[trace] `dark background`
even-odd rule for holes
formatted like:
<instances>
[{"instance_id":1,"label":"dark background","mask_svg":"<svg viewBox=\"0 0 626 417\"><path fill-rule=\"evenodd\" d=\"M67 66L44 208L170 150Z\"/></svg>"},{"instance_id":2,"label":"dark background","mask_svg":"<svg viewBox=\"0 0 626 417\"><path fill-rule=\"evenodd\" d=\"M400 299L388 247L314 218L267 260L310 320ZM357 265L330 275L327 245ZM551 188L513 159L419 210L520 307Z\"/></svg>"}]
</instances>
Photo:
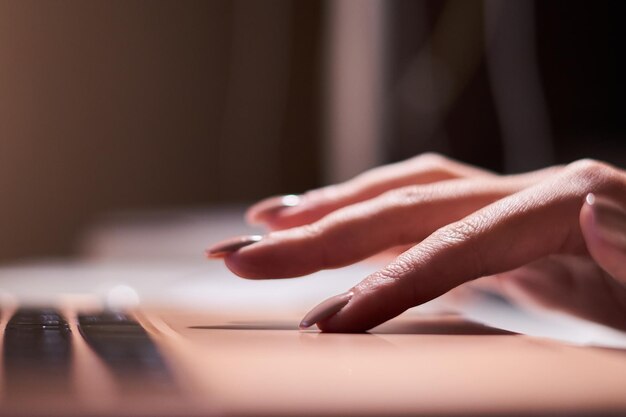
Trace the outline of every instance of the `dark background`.
<instances>
[{"instance_id":1,"label":"dark background","mask_svg":"<svg viewBox=\"0 0 626 417\"><path fill-rule=\"evenodd\" d=\"M584 157L596 158L626 167L626 120L624 113L626 62L624 58L626 35L622 2L616 1L553 1L532 1L534 18L535 44L541 87L546 100L553 151L552 163L565 163ZM444 117L442 130L448 142L445 146L436 136L419 142L410 126L416 116L392 98L389 130L392 143L387 147L389 160L400 160L413 154L430 150L438 150L456 158L498 171L504 171L501 131L483 51L483 55ZM484 1L431 1L395 0L389 8L390 20L394 22L389 57L391 68L388 83L392 86L412 59L427 42L431 31L436 29L437 21L450 5L460 9L462 23L475 21L473 28L455 27L449 29L448 43L457 42L464 46L471 43L458 38L474 36L483 43ZM427 14L421 25L416 25L416 16ZM463 59L447 56L448 61Z\"/></svg>"},{"instance_id":2,"label":"dark background","mask_svg":"<svg viewBox=\"0 0 626 417\"><path fill-rule=\"evenodd\" d=\"M323 183L321 141L323 134L325 32L330 3L319 1L195 1L189 0L73 1L0 0L0 261L24 257L72 254L77 234L101 213L114 210L198 206L229 202L248 202L271 194L303 191ZM624 27L620 1L543 1L534 3L536 49L542 86L548 108L555 164L585 157L594 157L625 166L624 73ZM383 160L398 160L426 150L442 151L452 157L500 171L504 169L500 128L484 61L480 59L442 121L447 146L441 146L436 137L414 144L410 129L405 129L402 121L412 119L390 100ZM423 44L423 40L449 2L397 0L389 3L390 39L388 85L393 85L395 74ZM473 1L469 10L480 23L483 2Z\"/></svg>"}]
</instances>

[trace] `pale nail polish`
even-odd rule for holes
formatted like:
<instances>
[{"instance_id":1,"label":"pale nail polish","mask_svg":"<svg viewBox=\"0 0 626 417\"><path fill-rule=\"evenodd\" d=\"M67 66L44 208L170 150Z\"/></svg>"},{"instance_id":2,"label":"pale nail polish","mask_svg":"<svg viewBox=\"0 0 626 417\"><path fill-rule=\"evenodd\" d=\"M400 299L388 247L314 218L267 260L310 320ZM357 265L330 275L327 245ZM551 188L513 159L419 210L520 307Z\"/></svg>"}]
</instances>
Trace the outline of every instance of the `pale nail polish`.
<instances>
[{"instance_id":1,"label":"pale nail polish","mask_svg":"<svg viewBox=\"0 0 626 417\"><path fill-rule=\"evenodd\" d=\"M592 209L595 228L600 238L613 245L626 250L626 210L617 203L603 197L592 194L586 196L586 202Z\"/></svg>"},{"instance_id":2,"label":"pale nail polish","mask_svg":"<svg viewBox=\"0 0 626 417\"><path fill-rule=\"evenodd\" d=\"M234 252L246 246L253 244L262 240L264 236L256 235L248 235L246 236L241 236L227 239L217 243L212 246L205 251L206 256L210 258L217 258L222 257L227 254Z\"/></svg>"},{"instance_id":3,"label":"pale nail polish","mask_svg":"<svg viewBox=\"0 0 626 417\"><path fill-rule=\"evenodd\" d=\"M299 326L300 329L305 329L320 321L325 319L335 314L347 305L353 296L353 291L334 296L326 300L319 304L306 314Z\"/></svg>"},{"instance_id":4,"label":"pale nail polish","mask_svg":"<svg viewBox=\"0 0 626 417\"><path fill-rule=\"evenodd\" d=\"M297 195L290 194L290 195L272 197L262 201L253 207L254 214L250 221L256 222L263 221L263 220L276 214L284 208L294 207L300 204L301 198Z\"/></svg>"}]
</instances>

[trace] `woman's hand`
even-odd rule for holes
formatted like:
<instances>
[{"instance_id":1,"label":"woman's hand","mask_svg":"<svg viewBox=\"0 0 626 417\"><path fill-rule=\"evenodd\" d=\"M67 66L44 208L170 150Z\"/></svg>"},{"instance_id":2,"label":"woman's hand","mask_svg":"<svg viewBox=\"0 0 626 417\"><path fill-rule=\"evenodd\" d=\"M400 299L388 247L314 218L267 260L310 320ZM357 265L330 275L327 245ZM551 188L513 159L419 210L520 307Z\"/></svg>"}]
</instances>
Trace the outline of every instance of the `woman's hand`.
<instances>
[{"instance_id":1,"label":"woman's hand","mask_svg":"<svg viewBox=\"0 0 626 417\"><path fill-rule=\"evenodd\" d=\"M555 167L520 175L500 176L431 154L369 171L345 183L309 192L301 196L268 199L252 207L247 214L248 221L265 224L274 231L263 237L244 237L217 244L206 252L211 257L222 257L233 272L245 278L283 278L304 275L318 270L344 266L398 246L410 248L346 293L324 302L305 317L302 328L316 323L324 331L364 331L471 280L490 281L515 298L563 309L599 322L626 330L626 173L605 163L583 159L564 167Z\"/></svg>"}]
</instances>

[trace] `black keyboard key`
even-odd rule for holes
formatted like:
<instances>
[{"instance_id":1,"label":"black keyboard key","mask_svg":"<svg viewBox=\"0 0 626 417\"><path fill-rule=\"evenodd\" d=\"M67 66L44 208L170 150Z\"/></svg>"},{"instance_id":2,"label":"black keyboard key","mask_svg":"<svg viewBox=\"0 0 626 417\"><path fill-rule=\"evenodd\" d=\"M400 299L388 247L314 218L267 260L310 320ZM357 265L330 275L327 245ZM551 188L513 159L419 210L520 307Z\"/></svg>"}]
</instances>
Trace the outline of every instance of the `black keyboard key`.
<instances>
[{"instance_id":1,"label":"black keyboard key","mask_svg":"<svg viewBox=\"0 0 626 417\"><path fill-rule=\"evenodd\" d=\"M135 320L123 313L115 312L104 312L99 314L79 315L78 319L80 331L86 341L95 352L107 365L125 389L133 387L142 390L170 390L174 387L171 374L156 345L144 328Z\"/></svg>"},{"instance_id":2,"label":"black keyboard key","mask_svg":"<svg viewBox=\"0 0 626 417\"><path fill-rule=\"evenodd\" d=\"M71 331L67 322L57 311L49 309L20 309L11 317L5 329L3 343L4 381L7 387L7 395L14 393L23 393L25 386L29 390L38 390L43 394L50 393L54 394L64 392L69 388L72 352Z\"/></svg>"},{"instance_id":3,"label":"black keyboard key","mask_svg":"<svg viewBox=\"0 0 626 417\"><path fill-rule=\"evenodd\" d=\"M21 328L30 327L34 329L41 328L61 329L62 328L69 331L69 325L61 316L57 311L50 309L36 309L28 308L18 310L13 316L7 325L7 329L12 328Z\"/></svg>"}]
</instances>

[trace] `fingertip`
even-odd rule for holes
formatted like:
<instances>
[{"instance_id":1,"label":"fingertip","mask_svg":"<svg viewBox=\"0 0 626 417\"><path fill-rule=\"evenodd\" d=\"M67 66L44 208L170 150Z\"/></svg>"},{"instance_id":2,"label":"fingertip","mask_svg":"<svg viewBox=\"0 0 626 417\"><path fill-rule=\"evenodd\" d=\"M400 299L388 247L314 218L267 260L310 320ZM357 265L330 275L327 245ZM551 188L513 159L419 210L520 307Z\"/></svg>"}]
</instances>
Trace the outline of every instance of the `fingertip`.
<instances>
[{"instance_id":1,"label":"fingertip","mask_svg":"<svg viewBox=\"0 0 626 417\"><path fill-rule=\"evenodd\" d=\"M264 274L263 268L258 265L258 260L255 264L254 258L247 255L242 256L241 252L229 253L223 257L224 263L229 270L239 277L252 280L265 279L269 278L266 271Z\"/></svg>"},{"instance_id":2,"label":"fingertip","mask_svg":"<svg viewBox=\"0 0 626 417\"><path fill-rule=\"evenodd\" d=\"M349 303L333 314L317 321L317 326L322 332L337 333L356 333L365 332L397 316L415 304L407 305L405 300L394 295L399 293L395 289L385 286L369 288L363 289L371 284L371 280L366 279L350 291L354 294Z\"/></svg>"},{"instance_id":3,"label":"fingertip","mask_svg":"<svg viewBox=\"0 0 626 417\"><path fill-rule=\"evenodd\" d=\"M605 271L618 280L626 282L626 210L619 204L608 198L590 193L585 198L585 202L580 212L580 226L588 251L594 259Z\"/></svg>"},{"instance_id":4,"label":"fingertip","mask_svg":"<svg viewBox=\"0 0 626 417\"><path fill-rule=\"evenodd\" d=\"M588 250L592 256L602 258L605 251L606 251L605 244L597 233L594 223L595 223L594 214L594 204L596 204L596 197L594 193L590 193L585 196L583 204L580 211L579 218L580 228Z\"/></svg>"},{"instance_id":5,"label":"fingertip","mask_svg":"<svg viewBox=\"0 0 626 417\"><path fill-rule=\"evenodd\" d=\"M320 320L316 323L320 331L328 333L363 333L389 320L402 312L402 311L395 313L382 315L369 312L359 312L357 307L348 307L327 318Z\"/></svg>"},{"instance_id":6,"label":"fingertip","mask_svg":"<svg viewBox=\"0 0 626 417\"><path fill-rule=\"evenodd\" d=\"M596 197L594 193L590 193L585 196L583 204L581 208L579 219L580 219L581 231L582 229L583 233L591 231L593 226L593 206L596 201Z\"/></svg>"},{"instance_id":7,"label":"fingertip","mask_svg":"<svg viewBox=\"0 0 626 417\"><path fill-rule=\"evenodd\" d=\"M223 240L212 245L204 251L207 258L221 258L230 253L235 252L247 246L260 242L264 237L260 235L242 235Z\"/></svg>"},{"instance_id":8,"label":"fingertip","mask_svg":"<svg viewBox=\"0 0 626 417\"><path fill-rule=\"evenodd\" d=\"M320 303L307 313L300 323L299 328L303 330L308 328L315 324L326 320L339 312L349 304L354 294L351 290L347 292L329 298Z\"/></svg>"},{"instance_id":9,"label":"fingertip","mask_svg":"<svg viewBox=\"0 0 626 417\"><path fill-rule=\"evenodd\" d=\"M319 303L308 312L301 321L299 325L300 330L304 330L316 325L322 332L335 333L351 333L365 331L369 328L357 322L365 317L358 313L354 314L353 307L355 299L355 290L354 288L346 292L333 296Z\"/></svg>"},{"instance_id":10,"label":"fingertip","mask_svg":"<svg viewBox=\"0 0 626 417\"><path fill-rule=\"evenodd\" d=\"M588 193L585 197L584 203L580 212L580 225L585 238L589 237L626 251L626 208L622 205L614 200L604 196L600 196L593 193Z\"/></svg>"},{"instance_id":11,"label":"fingertip","mask_svg":"<svg viewBox=\"0 0 626 417\"><path fill-rule=\"evenodd\" d=\"M340 313L330 318L320 321L316 323L321 332L328 333L364 333L376 325L369 326L363 325L357 322L347 321L349 320L342 319Z\"/></svg>"},{"instance_id":12,"label":"fingertip","mask_svg":"<svg viewBox=\"0 0 626 417\"><path fill-rule=\"evenodd\" d=\"M324 266L320 264L319 253L312 249L308 240L302 238L303 232L295 229L287 231L275 232L269 234L260 242L233 252L226 255L224 259L226 265L232 272L241 277L251 279L272 279L297 277L318 271Z\"/></svg>"}]
</instances>

